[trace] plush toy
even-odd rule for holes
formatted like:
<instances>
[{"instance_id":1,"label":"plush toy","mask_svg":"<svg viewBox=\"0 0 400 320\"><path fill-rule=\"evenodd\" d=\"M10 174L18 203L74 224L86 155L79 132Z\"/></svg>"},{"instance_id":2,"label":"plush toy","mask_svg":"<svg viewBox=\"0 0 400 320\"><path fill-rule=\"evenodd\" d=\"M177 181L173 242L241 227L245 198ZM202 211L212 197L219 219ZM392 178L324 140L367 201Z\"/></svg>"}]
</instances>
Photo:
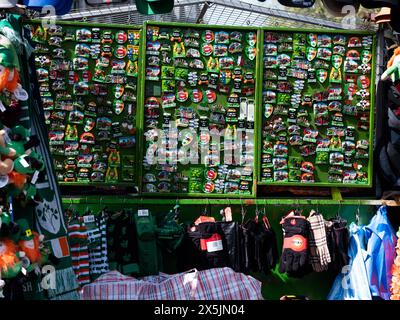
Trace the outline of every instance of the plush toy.
<instances>
[{"instance_id":1,"label":"plush toy","mask_svg":"<svg viewBox=\"0 0 400 320\"><path fill-rule=\"evenodd\" d=\"M2 162L0 162L0 177L3 176L8 175L8 180L4 178L0 186L11 185L11 195L16 196L24 192L27 198L36 195L36 190L33 184L30 183L29 177L33 177L36 171L40 172L44 170L44 162L41 155L31 150L31 149L39 144L38 136L30 136L30 131L22 126L16 126L10 129L5 129L0 130L0 155L2 155Z\"/></svg>"},{"instance_id":2,"label":"plush toy","mask_svg":"<svg viewBox=\"0 0 400 320\"><path fill-rule=\"evenodd\" d=\"M382 74L381 79L381 80L385 80L389 78L390 77L393 83L394 83L399 80L400 80L400 47L397 47L394 51L394 52L387 65L387 70Z\"/></svg>"},{"instance_id":3,"label":"plush toy","mask_svg":"<svg viewBox=\"0 0 400 320\"><path fill-rule=\"evenodd\" d=\"M19 241L20 235L20 230L19 225L12 221L12 220L9 214L2 208L0 208L0 238L5 238L5 237L9 238L15 242Z\"/></svg>"},{"instance_id":4,"label":"plush toy","mask_svg":"<svg viewBox=\"0 0 400 320\"><path fill-rule=\"evenodd\" d=\"M23 265L28 272L35 270L41 265L45 263L48 259L48 253L44 245L44 236L40 235L36 232L31 230L28 221L25 219L21 219L17 221L17 222L21 229L21 239L18 243L20 250L24 252L25 256L23 260Z\"/></svg>"},{"instance_id":5,"label":"plush toy","mask_svg":"<svg viewBox=\"0 0 400 320\"><path fill-rule=\"evenodd\" d=\"M3 238L4 239L0 239L0 274L2 279L8 279L16 277L22 269L22 263L20 259L24 254L19 252L16 244L12 240Z\"/></svg>"},{"instance_id":6,"label":"plush toy","mask_svg":"<svg viewBox=\"0 0 400 320\"><path fill-rule=\"evenodd\" d=\"M17 89L21 88L20 82L19 69L18 55L13 45L9 39L3 35L0 35L0 91L7 90L10 92L15 93Z\"/></svg>"},{"instance_id":7,"label":"plush toy","mask_svg":"<svg viewBox=\"0 0 400 320\"><path fill-rule=\"evenodd\" d=\"M6 148L6 139L5 137L6 133L4 130L0 130L0 154L5 156L6 158L5 159L1 158L0 159L0 175L4 176L7 175L12 172L14 167L14 163L11 157L15 156L15 150L13 150Z\"/></svg>"}]
</instances>

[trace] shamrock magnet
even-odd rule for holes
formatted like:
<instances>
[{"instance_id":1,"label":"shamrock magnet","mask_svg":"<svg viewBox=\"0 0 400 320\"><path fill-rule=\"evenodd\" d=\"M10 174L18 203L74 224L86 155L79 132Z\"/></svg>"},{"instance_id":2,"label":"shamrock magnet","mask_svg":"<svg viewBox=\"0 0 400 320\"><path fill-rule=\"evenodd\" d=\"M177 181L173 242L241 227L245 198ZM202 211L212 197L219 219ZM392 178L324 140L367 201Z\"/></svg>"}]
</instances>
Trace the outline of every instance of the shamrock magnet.
<instances>
[{"instance_id":1,"label":"shamrock magnet","mask_svg":"<svg viewBox=\"0 0 400 320\"><path fill-rule=\"evenodd\" d=\"M85 123L84 130L85 132L89 132L95 127L95 123L96 124L94 119L90 118L86 118Z\"/></svg>"},{"instance_id":2,"label":"shamrock magnet","mask_svg":"<svg viewBox=\"0 0 400 320\"><path fill-rule=\"evenodd\" d=\"M309 33L307 37L307 41L310 46L312 47L316 47L317 45L317 35L313 33Z\"/></svg>"},{"instance_id":3,"label":"shamrock magnet","mask_svg":"<svg viewBox=\"0 0 400 320\"><path fill-rule=\"evenodd\" d=\"M253 61L256 57L257 51L256 47L251 46L247 46L245 51L246 55L250 61Z\"/></svg>"},{"instance_id":4,"label":"shamrock magnet","mask_svg":"<svg viewBox=\"0 0 400 320\"><path fill-rule=\"evenodd\" d=\"M255 46L255 45L257 41L257 36L255 32L250 32L246 34L246 38L247 42L250 46Z\"/></svg>"},{"instance_id":5,"label":"shamrock magnet","mask_svg":"<svg viewBox=\"0 0 400 320\"><path fill-rule=\"evenodd\" d=\"M117 86L116 84L115 91L115 97L116 99L120 99L123 96L125 89L123 85L118 84Z\"/></svg>"},{"instance_id":6,"label":"shamrock magnet","mask_svg":"<svg viewBox=\"0 0 400 320\"><path fill-rule=\"evenodd\" d=\"M320 83L324 83L326 81L328 74L329 73L325 70L323 69L320 69L316 70L316 72L317 79Z\"/></svg>"},{"instance_id":7,"label":"shamrock magnet","mask_svg":"<svg viewBox=\"0 0 400 320\"><path fill-rule=\"evenodd\" d=\"M306 52L306 57L308 61L311 61L315 59L317 55L317 49L313 47L307 47Z\"/></svg>"},{"instance_id":8,"label":"shamrock magnet","mask_svg":"<svg viewBox=\"0 0 400 320\"><path fill-rule=\"evenodd\" d=\"M269 104L265 104L264 107L264 117L267 119L273 114L274 110L274 109L273 105Z\"/></svg>"},{"instance_id":9,"label":"shamrock magnet","mask_svg":"<svg viewBox=\"0 0 400 320\"><path fill-rule=\"evenodd\" d=\"M115 100L113 104L115 114L118 115L120 115L123 111L125 107L124 102L120 100Z\"/></svg>"},{"instance_id":10,"label":"shamrock magnet","mask_svg":"<svg viewBox=\"0 0 400 320\"><path fill-rule=\"evenodd\" d=\"M335 69L339 69L341 67L343 60L342 56L335 54L332 57L332 65Z\"/></svg>"}]
</instances>

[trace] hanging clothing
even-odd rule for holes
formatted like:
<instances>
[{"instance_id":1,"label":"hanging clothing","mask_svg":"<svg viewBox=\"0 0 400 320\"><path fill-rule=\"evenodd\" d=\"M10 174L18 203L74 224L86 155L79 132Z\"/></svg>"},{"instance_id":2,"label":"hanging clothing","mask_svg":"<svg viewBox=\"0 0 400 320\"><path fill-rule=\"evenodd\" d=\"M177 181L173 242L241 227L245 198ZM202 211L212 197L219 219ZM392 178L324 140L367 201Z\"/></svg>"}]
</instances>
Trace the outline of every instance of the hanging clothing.
<instances>
[{"instance_id":1,"label":"hanging clothing","mask_svg":"<svg viewBox=\"0 0 400 320\"><path fill-rule=\"evenodd\" d=\"M391 270L393 262L395 258L395 247L397 239L393 229L388 219L386 207L382 206L378 210L376 214L367 226L358 226L353 223L350 226L350 244L348 253L350 260L349 267L344 267L336 279L332 289L328 296L328 300L342 300L353 299L360 300L383 299L387 300L390 299L390 287L392 273Z\"/></svg>"},{"instance_id":2,"label":"hanging clothing","mask_svg":"<svg viewBox=\"0 0 400 320\"><path fill-rule=\"evenodd\" d=\"M129 215L124 212L120 214L110 214L107 223L107 245L109 266L110 270L117 270L123 274L128 275L134 274L139 272L139 265L137 239L137 231L134 223Z\"/></svg>"},{"instance_id":3,"label":"hanging clothing","mask_svg":"<svg viewBox=\"0 0 400 320\"><path fill-rule=\"evenodd\" d=\"M395 248L397 240L396 235L388 219L386 206L381 206L378 210L376 215L372 218L369 224L365 228L366 236L368 239L368 258L366 261L366 266L370 283L370 288L373 296L382 298L386 300L390 300L390 286L392 274L391 270L393 262L395 259Z\"/></svg>"},{"instance_id":4,"label":"hanging clothing","mask_svg":"<svg viewBox=\"0 0 400 320\"><path fill-rule=\"evenodd\" d=\"M390 299L393 300L400 300L400 239L398 239L396 249L397 255L394 261L394 263L392 267L392 276L391 285L390 292L391 290L391 295ZM397 234L398 238L400 238L400 228Z\"/></svg>"},{"instance_id":5,"label":"hanging clothing","mask_svg":"<svg viewBox=\"0 0 400 320\"><path fill-rule=\"evenodd\" d=\"M68 226L68 232L70 247L72 262L73 269L76 275L76 277L80 286L90 283L89 264L88 239L87 233L87 229L85 225L82 217L77 217L70 220Z\"/></svg>"},{"instance_id":6,"label":"hanging clothing","mask_svg":"<svg viewBox=\"0 0 400 320\"><path fill-rule=\"evenodd\" d=\"M339 273L345 265L349 264L348 250L349 246L349 232L347 226L347 221L339 217L326 221L326 230L328 246L330 254L331 260L328 270L333 273Z\"/></svg>"},{"instance_id":7,"label":"hanging clothing","mask_svg":"<svg viewBox=\"0 0 400 320\"><path fill-rule=\"evenodd\" d=\"M109 269L107 254L107 246L106 223L106 215L103 210L100 214L94 217L94 221L90 225L90 230L88 226L89 257L90 267L90 273L92 280L104 273L108 273Z\"/></svg>"},{"instance_id":8,"label":"hanging clothing","mask_svg":"<svg viewBox=\"0 0 400 320\"><path fill-rule=\"evenodd\" d=\"M363 228L356 225L353 222L349 227L350 237L349 242L348 255L350 260L348 266L343 267L342 271L336 278L332 288L327 298L329 300L371 300L372 298L371 292L369 286L369 282L368 275L365 264L365 260L367 259L367 252L364 245L365 241L365 232Z\"/></svg>"},{"instance_id":9,"label":"hanging clothing","mask_svg":"<svg viewBox=\"0 0 400 320\"><path fill-rule=\"evenodd\" d=\"M327 243L327 239L324 219L322 215L316 211L312 210L307 220L309 221L310 227L309 242L310 252L310 261L315 272L321 272L327 270L331 259Z\"/></svg>"}]
</instances>

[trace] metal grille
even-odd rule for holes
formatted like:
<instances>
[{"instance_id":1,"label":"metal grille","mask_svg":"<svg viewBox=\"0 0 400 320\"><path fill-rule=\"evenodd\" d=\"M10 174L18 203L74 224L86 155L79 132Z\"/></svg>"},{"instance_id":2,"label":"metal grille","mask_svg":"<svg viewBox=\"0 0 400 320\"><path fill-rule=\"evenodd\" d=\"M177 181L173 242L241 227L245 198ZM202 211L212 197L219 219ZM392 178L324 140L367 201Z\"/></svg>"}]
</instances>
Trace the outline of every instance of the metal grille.
<instances>
[{"instance_id":1,"label":"metal grille","mask_svg":"<svg viewBox=\"0 0 400 320\"><path fill-rule=\"evenodd\" d=\"M175 5L173 10L170 14L156 15L143 15L137 12L134 0L130 0L127 4L116 6L108 6L97 8L87 6L84 0L81 0L82 3L76 3L76 9L72 10L70 14L60 17L63 20L86 21L103 23L124 24L136 24L140 25L145 21L181 22L186 23L201 23L215 25L252 26L258 27L261 26L303 28L320 27L339 29L367 29L374 30L376 25L367 23L358 17L355 24L349 24L343 21L339 18L328 17L319 10L303 9L302 14L288 10L277 9L276 7L266 7L237 0L214 0L210 1L200 0L175 0Z\"/></svg>"}]
</instances>

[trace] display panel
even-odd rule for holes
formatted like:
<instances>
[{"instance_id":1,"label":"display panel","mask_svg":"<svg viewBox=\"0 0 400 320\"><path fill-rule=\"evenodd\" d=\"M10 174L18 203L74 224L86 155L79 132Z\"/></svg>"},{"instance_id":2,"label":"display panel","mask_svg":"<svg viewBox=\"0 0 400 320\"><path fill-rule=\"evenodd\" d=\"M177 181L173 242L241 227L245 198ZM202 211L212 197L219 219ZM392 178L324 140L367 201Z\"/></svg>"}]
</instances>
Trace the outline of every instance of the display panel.
<instances>
[{"instance_id":1,"label":"display panel","mask_svg":"<svg viewBox=\"0 0 400 320\"><path fill-rule=\"evenodd\" d=\"M50 151L53 157L57 177L60 184L119 185L137 185L136 149L137 143L136 112L139 60L140 28L127 26L61 22L53 26L44 28L41 23L30 23L35 48L35 61L40 90L49 136Z\"/></svg>"},{"instance_id":2,"label":"display panel","mask_svg":"<svg viewBox=\"0 0 400 320\"><path fill-rule=\"evenodd\" d=\"M259 184L294 185L367 187L372 185L372 147L374 94L375 38L371 33L357 33L304 30L264 30L262 109L262 124L259 180Z\"/></svg>"},{"instance_id":3,"label":"display panel","mask_svg":"<svg viewBox=\"0 0 400 320\"><path fill-rule=\"evenodd\" d=\"M211 196L251 197L255 195L255 162L256 129L255 122L257 103L258 29L247 28L207 26L201 25L149 23L146 27L146 38L143 45L144 111L144 131L142 189L143 194L183 194L191 196L205 195Z\"/></svg>"}]
</instances>

